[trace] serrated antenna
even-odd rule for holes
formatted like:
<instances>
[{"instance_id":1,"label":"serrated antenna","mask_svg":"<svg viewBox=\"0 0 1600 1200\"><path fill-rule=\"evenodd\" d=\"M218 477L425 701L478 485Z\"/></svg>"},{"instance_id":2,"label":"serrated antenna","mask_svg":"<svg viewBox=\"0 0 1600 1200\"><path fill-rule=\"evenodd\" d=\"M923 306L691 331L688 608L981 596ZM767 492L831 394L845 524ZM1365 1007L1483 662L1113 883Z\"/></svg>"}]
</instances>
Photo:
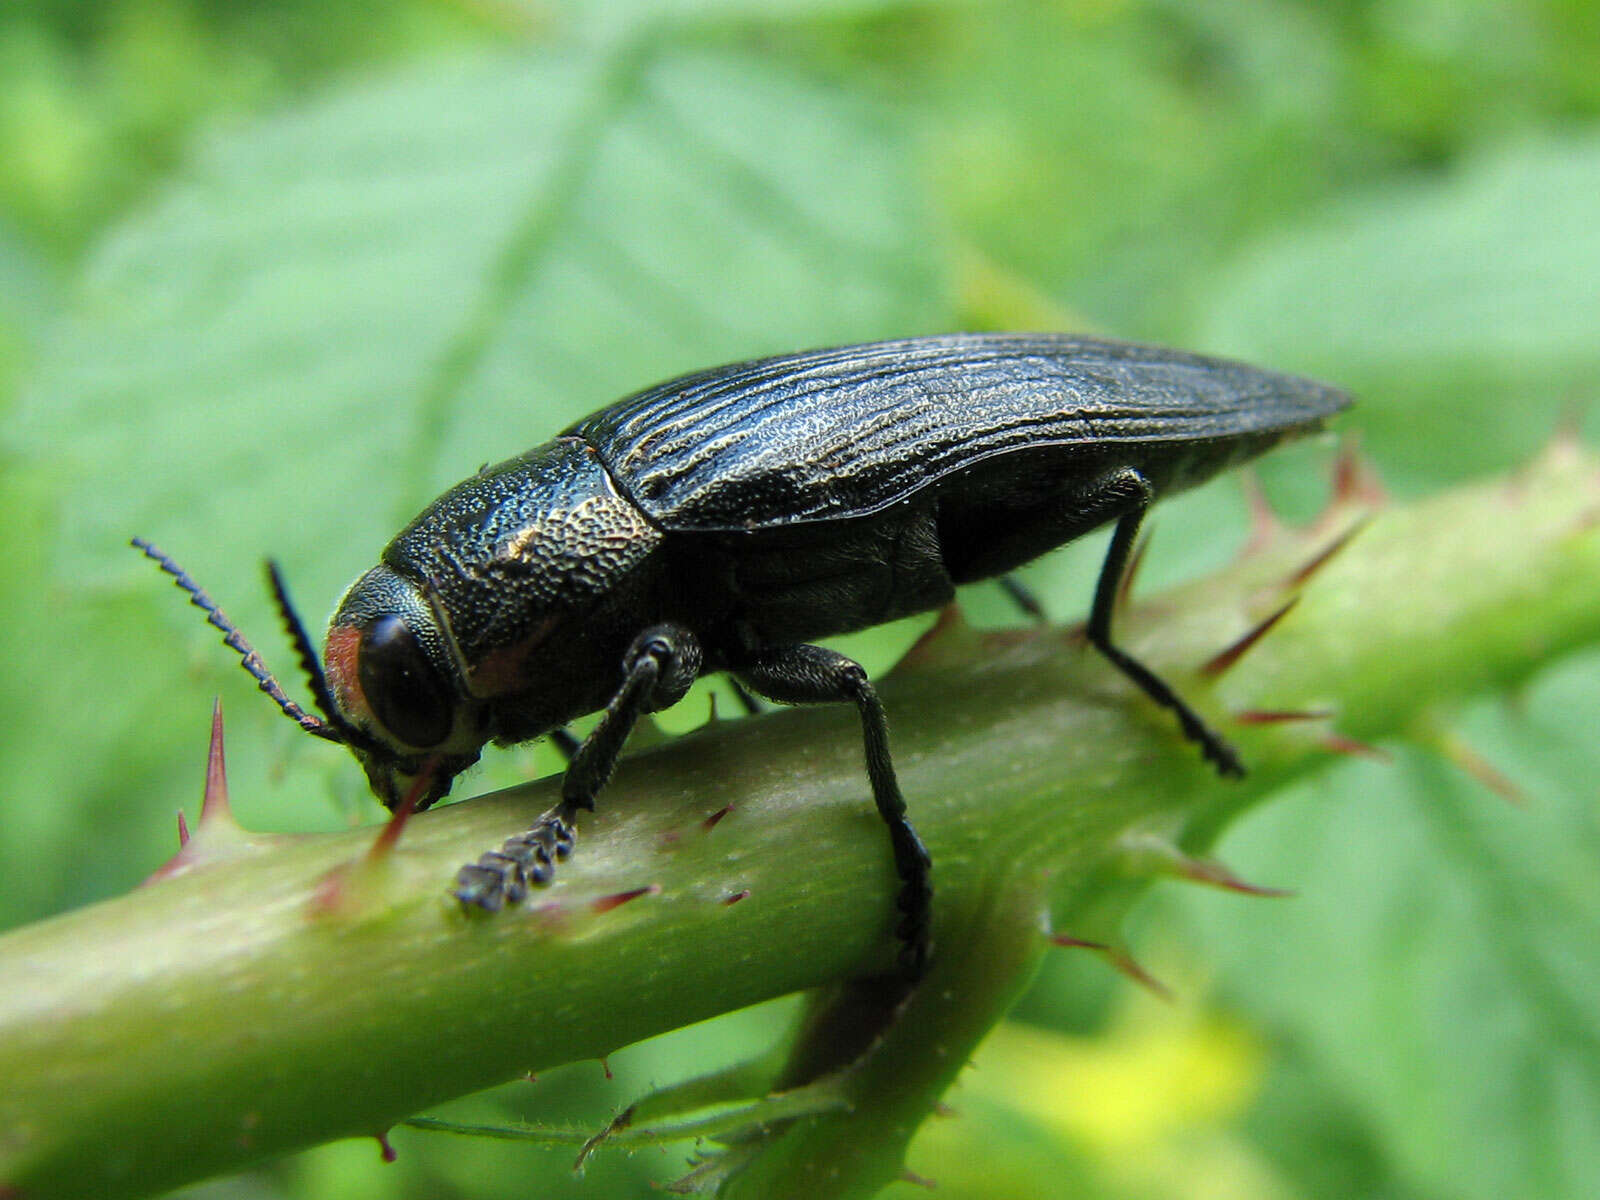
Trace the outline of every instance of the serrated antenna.
<instances>
[{"instance_id":1,"label":"serrated antenna","mask_svg":"<svg viewBox=\"0 0 1600 1200\"><path fill-rule=\"evenodd\" d=\"M210 597L175 560L148 540L136 537L130 543L158 565L188 595L190 602L205 613L209 624L223 633L225 643L240 656L242 665L263 692L275 702L282 712L307 732L322 739L342 744L366 741L348 723L339 718L321 666L306 631L293 609L276 564L268 563L269 577L276 603L307 674L315 700L327 719L312 714L289 698L247 638Z\"/></svg>"}]
</instances>

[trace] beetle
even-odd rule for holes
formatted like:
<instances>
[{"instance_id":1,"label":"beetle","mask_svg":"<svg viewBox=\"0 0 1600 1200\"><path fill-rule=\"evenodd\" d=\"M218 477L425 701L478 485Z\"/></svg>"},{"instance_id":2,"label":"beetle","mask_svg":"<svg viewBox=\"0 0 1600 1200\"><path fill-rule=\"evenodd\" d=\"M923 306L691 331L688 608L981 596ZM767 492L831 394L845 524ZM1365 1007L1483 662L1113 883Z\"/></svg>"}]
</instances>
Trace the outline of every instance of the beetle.
<instances>
[{"instance_id":1,"label":"beetle","mask_svg":"<svg viewBox=\"0 0 1600 1200\"><path fill-rule=\"evenodd\" d=\"M1149 504L1315 428L1350 402L1341 391L1307 379L1168 348L1056 333L982 333L902 339L763 358L692 373L633 394L572 425L553 440L473 475L427 505L344 595L331 620L321 664L273 563L270 582L322 717L291 701L241 634L169 556L135 539L207 613L263 690L309 733L350 747L385 806L435 804L488 743L523 743L600 710L600 722L569 758L559 803L527 830L460 870L451 891L464 907L492 910L521 901L573 849L577 814L592 808L639 716L675 704L700 674L727 671L753 692L783 704L850 703L860 714L870 790L889 837L899 882L897 934L904 973L920 974L931 950L931 865L895 779L884 710L862 666L814 641L948 604L958 585L1002 574L1101 525L1115 524L1087 620L1087 640L1153 701L1173 712L1183 733L1224 776L1243 774L1237 754L1171 687L1112 641L1113 602Z\"/></svg>"}]
</instances>

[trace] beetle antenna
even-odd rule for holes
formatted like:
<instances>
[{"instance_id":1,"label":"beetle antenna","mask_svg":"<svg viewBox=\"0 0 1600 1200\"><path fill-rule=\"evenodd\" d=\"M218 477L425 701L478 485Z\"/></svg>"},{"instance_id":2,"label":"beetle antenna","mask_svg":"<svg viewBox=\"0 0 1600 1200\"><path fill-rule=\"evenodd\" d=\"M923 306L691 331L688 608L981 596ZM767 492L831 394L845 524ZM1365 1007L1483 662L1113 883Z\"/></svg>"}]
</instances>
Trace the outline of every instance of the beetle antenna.
<instances>
[{"instance_id":1,"label":"beetle antenna","mask_svg":"<svg viewBox=\"0 0 1600 1200\"><path fill-rule=\"evenodd\" d=\"M316 704L332 726L342 729L346 724L338 712L327 684L323 668L312 642L290 599L280 568L275 560L267 559L266 564L270 586L278 612L291 639L303 671L306 675Z\"/></svg>"},{"instance_id":2,"label":"beetle antenna","mask_svg":"<svg viewBox=\"0 0 1600 1200\"><path fill-rule=\"evenodd\" d=\"M307 732L329 741L347 743L351 740L346 731L344 722L336 719L325 720L305 710L287 696L249 641L203 589L171 557L147 540L135 537L131 543L174 579L176 585L187 593L192 603L206 613L208 623L223 633L225 643L240 655L243 667L285 714ZM301 659L315 665L316 660L304 631L288 606L287 598L273 567L274 588L281 610L285 613ZM308 667L318 704L326 712L327 688L320 666Z\"/></svg>"}]
</instances>

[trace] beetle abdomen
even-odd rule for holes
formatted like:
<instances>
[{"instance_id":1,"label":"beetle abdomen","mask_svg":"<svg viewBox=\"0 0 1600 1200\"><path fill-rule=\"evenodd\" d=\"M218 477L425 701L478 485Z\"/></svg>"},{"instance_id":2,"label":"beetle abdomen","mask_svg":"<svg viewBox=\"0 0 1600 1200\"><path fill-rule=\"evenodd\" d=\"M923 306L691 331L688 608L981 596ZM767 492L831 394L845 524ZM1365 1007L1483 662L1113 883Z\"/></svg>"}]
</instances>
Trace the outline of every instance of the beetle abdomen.
<instances>
[{"instance_id":1,"label":"beetle abdomen","mask_svg":"<svg viewBox=\"0 0 1600 1200\"><path fill-rule=\"evenodd\" d=\"M1118 457L1137 463L1151 457L1172 470L1176 487L1189 485L1291 433L1312 426L1349 403L1341 392L1309 380L1171 349L1049 333L951 335L820 350L729 365L662 383L599 411L567 431L595 446L616 482L654 523L666 530L748 529L859 517L902 502L921 489L993 457L1059 446L1062 459Z\"/></svg>"}]
</instances>

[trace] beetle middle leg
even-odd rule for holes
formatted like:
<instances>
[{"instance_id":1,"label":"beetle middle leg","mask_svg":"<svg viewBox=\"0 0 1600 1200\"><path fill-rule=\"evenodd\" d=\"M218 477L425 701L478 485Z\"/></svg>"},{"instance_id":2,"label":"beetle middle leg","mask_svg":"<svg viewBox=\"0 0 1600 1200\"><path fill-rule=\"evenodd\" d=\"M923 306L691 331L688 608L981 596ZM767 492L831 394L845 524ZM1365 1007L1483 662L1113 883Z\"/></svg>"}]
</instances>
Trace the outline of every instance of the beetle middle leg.
<instances>
[{"instance_id":1,"label":"beetle middle leg","mask_svg":"<svg viewBox=\"0 0 1600 1200\"><path fill-rule=\"evenodd\" d=\"M595 797L611 776L622 749L640 715L672 705L682 698L699 673L702 657L697 639L684 627L664 624L647 629L634 640L623 660L624 682L608 703L598 724L572 755L563 780L561 802L543 815L534 826L460 869L452 893L460 902L493 911L524 899L530 886L546 885L553 876L555 863L567 857L574 845L576 813L593 809Z\"/></svg>"},{"instance_id":2,"label":"beetle middle leg","mask_svg":"<svg viewBox=\"0 0 1600 1200\"><path fill-rule=\"evenodd\" d=\"M909 820L890 756L886 715L863 667L846 656L810 643L764 647L736 668L740 677L758 693L783 704L853 703L859 711L863 729L868 774L878 812L889 831L900 888L897 905L901 915L895 931L902 944L899 959L902 968L911 979L922 975L931 948L931 858Z\"/></svg>"}]
</instances>

